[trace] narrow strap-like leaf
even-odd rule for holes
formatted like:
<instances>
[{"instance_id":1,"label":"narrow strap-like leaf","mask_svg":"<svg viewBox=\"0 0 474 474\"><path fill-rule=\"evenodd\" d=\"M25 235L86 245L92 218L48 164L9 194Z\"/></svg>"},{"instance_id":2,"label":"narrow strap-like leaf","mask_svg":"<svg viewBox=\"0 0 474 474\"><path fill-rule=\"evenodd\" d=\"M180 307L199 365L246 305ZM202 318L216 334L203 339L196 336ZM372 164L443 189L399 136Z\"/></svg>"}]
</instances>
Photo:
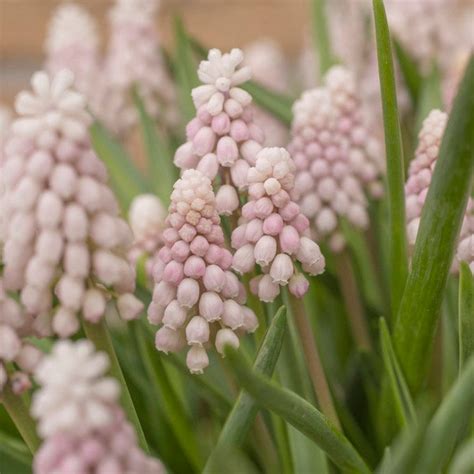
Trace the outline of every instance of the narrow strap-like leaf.
<instances>
[{"instance_id":1,"label":"narrow strap-like leaf","mask_svg":"<svg viewBox=\"0 0 474 474\"><path fill-rule=\"evenodd\" d=\"M473 412L474 408L474 357L471 357L466 363L464 369L454 385L448 393L437 410L432 420L428 426L422 449L419 455L417 464L414 472L419 473L434 473L441 472L447 461L451 455L457 438L457 433L465 426Z\"/></svg>"},{"instance_id":2,"label":"narrow strap-like leaf","mask_svg":"<svg viewBox=\"0 0 474 474\"><path fill-rule=\"evenodd\" d=\"M147 112L143 102L140 96L134 87L133 94L134 101L138 112L142 135L146 151L149 171L151 176L152 186L158 196L166 206L169 204L171 191L178 176L177 170L173 164L173 156L169 146L164 137L159 134L156 125Z\"/></svg>"},{"instance_id":3,"label":"narrow strap-like leaf","mask_svg":"<svg viewBox=\"0 0 474 474\"><path fill-rule=\"evenodd\" d=\"M395 40L393 42L395 52L401 73L411 98L413 104L416 105L418 101L421 90L423 79L414 60L409 55L399 41Z\"/></svg>"},{"instance_id":4,"label":"narrow strap-like leaf","mask_svg":"<svg viewBox=\"0 0 474 474\"><path fill-rule=\"evenodd\" d=\"M386 155L390 227L390 287L392 314L396 314L398 309L405 285L408 271L407 241L406 234L404 183L404 159L397 101L395 80L390 35L383 0L373 0L373 5L376 34L378 65L383 109L384 130Z\"/></svg>"},{"instance_id":5,"label":"narrow strap-like leaf","mask_svg":"<svg viewBox=\"0 0 474 474\"><path fill-rule=\"evenodd\" d=\"M423 121L428 115L431 110L436 109L441 109L443 105L441 93L441 81L440 72L437 66L433 65L432 70L425 79L422 84L420 92L419 99L417 106L415 130L416 134L421 130Z\"/></svg>"},{"instance_id":6,"label":"narrow strap-like leaf","mask_svg":"<svg viewBox=\"0 0 474 474\"><path fill-rule=\"evenodd\" d=\"M13 459L24 465L31 466L32 460L32 456L30 451L26 444L25 444L20 440L0 431L0 453L4 453L4 454L9 456ZM1 462L0 465L1 468Z\"/></svg>"},{"instance_id":7,"label":"narrow strap-like leaf","mask_svg":"<svg viewBox=\"0 0 474 474\"><path fill-rule=\"evenodd\" d=\"M183 453L188 459L188 460L198 473L202 466L202 459L196 441L190 420L189 421L184 410L167 374L165 370L159 354L144 334L144 327L138 321L130 326L135 335L142 360L150 382L153 386L155 390L159 392L163 398L163 407L165 415L179 443Z\"/></svg>"},{"instance_id":8,"label":"narrow strap-like leaf","mask_svg":"<svg viewBox=\"0 0 474 474\"><path fill-rule=\"evenodd\" d=\"M379 328L380 330L380 340L384 365L389 377L392 392L396 405L398 418L402 426L406 426L416 421L416 413L414 407L413 402L395 354L392 344L391 337L385 319L380 318Z\"/></svg>"},{"instance_id":9,"label":"narrow strap-like leaf","mask_svg":"<svg viewBox=\"0 0 474 474\"><path fill-rule=\"evenodd\" d=\"M244 84L241 87L251 94L255 103L272 114L286 125L290 127L292 119L292 106L293 100L291 98L270 90L254 81L249 81Z\"/></svg>"},{"instance_id":10,"label":"narrow strap-like leaf","mask_svg":"<svg viewBox=\"0 0 474 474\"><path fill-rule=\"evenodd\" d=\"M225 451L232 445L238 445L242 443L258 411L257 405L252 397L246 393L242 391L239 396L222 429L217 442L207 462L203 472L208 473L213 472L213 466L215 462L225 456ZM286 309L283 305L278 311L274 317L258 352L253 368L257 372L270 376L273 372L282 346L286 325Z\"/></svg>"},{"instance_id":11,"label":"narrow strap-like leaf","mask_svg":"<svg viewBox=\"0 0 474 474\"><path fill-rule=\"evenodd\" d=\"M126 212L133 198L137 195L151 191L150 185L128 155L119 142L117 142L101 123L95 120L90 129L90 134L93 147L98 156L104 163L108 171L112 187L115 192L123 211Z\"/></svg>"},{"instance_id":12,"label":"narrow strap-like leaf","mask_svg":"<svg viewBox=\"0 0 474 474\"><path fill-rule=\"evenodd\" d=\"M474 438L470 438L463 443L457 450L453 457L453 459L448 470L448 474L469 474L474 472Z\"/></svg>"},{"instance_id":13,"label":"narrow strap-like leaf","mask_svg":"<svg viewBox=\"0 0 474 474\"><path fill-rule=\"evenodd\" d=\"M175 17L175 29L176 53L174 62L174 66L178 88L180 108L185 123L189 122L195 115L195 109L191 94L192 89L198 85L198 79L196 71L196 66L193 60L190 40L186 32L182 21L180 17Z\"/></svg>"},{"instance_id":14,"label":"narrow strap-like leaf","mask_svg":"<svg viewBox=\"0 0 474 474\"><path fill-rule=\"evenodd\" d=\"M463 364L474 354L474 277L467 263L462 262L460 268L459 293L459 366L459 370L462 371Z\"/></svg>"},{"instance_id":15,"label":"narrow strap-like leaf","mask_svg":"<svg viewBox=\"0 0 474 474\"><path fill-rule=\"evenodd\" d=\"M327 72L334 62L332 55L330 36L327 21L326 0L312 0L313 35L313 40L314 48L318 56L319 70L314 72L322 76Z\"/></svg>"},{"instance_id":16,"label":"narrow strap-like leaf","mask_svg":"<svg viewBox=\"0 0 474 474\"><path fill-rule=\"evenodd\" d=\"M468 65L446 127L438 158L424 206L412 261L412 269L408 279L393 334L394 347L407 382L413 395L422 385L428 370L435 330L448 274L452 264L454 252L472 181L472 175L474 164L474 60L471 56Z\"/></svg>"},{"instance_id":17,"label":"narrow strap-like leaf","mask_svg":"<svg viewBox=\"0 0 474 474\"><path fill-rule=\"evenodd\" d=\"M246 362L240 353L227 346L225 353L231 365L244 389L249 392L259 405L269 410L273 411L320 446L334 463L345 472L369 473L370 470L359 454L345 436L334 427L321 412L305 400L289 390L284 389L252 370Z\"/></svg>"}]
</instances>

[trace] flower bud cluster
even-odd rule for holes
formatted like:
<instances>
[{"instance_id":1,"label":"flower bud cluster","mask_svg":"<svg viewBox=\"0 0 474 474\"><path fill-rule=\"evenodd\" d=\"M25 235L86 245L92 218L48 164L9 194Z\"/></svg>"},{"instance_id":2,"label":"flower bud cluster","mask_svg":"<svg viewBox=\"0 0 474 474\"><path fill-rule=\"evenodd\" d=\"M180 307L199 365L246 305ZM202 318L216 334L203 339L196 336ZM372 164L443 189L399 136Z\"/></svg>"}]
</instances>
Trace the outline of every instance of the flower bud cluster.
<instances>
[{"instance_id":1,"label":"flower bud cluster","mask_svg":"<svg viewBox=\"0 0 474 474\"><path fill-rule=\"evenodd\" d=\"M94 103L93 96L97 94L97 83L100 79L99 68L100 64L99 42L96 23L88 11L79 4L68 2L59 5L53 14L49 25L47 37L45 44L46 62L45 68L52 76L64 69L69 69L74 75L76 89L87 97L90 104Z\"/></svg>"},{"instance_id":2,"label":"flower bud cluster","mask_svg":"<svg viewBox=\"0 0 474 474\"><path fill-rule=\"evenodd\" d=\"M16 108L20 116L11 126L11 134L5 149L5 162L2 168L2 177L6 189L4 198L8 204L2 209L7 215L1 220L7 224L4 252L4 285L7 290L20 291L22 304L28 314L36 318L45 318L47 314L53 314L52 329L63 338L75 333L79 327L78 314L92 322L97 322L104 315L106 303L111 293L118 294L118 305L121 316L126 320L136 318L143 305L134 297L135 275L125 255L131 242L131 233L127 225L118 215L118 208L114 195L108 186L105 167L91 149L88 136L89 115L86 110L84 97L71 89L73 78L69 71L62 71L51 79L43 72L35 73L32 79L33 93L23 92L17 97Z\"/></svg>"},{"instance_id":3,"label":"flower bud cluster","mask_svg":"<svg viewBox=\"0 0 474 474\"><path fill-rule=\"evenodd\" d=\"M34 394L32 406L32 415L38 419L38 431L44 442L36 454L33 465L35 474L47 474L51 473L66 474L86 472L101 474L115 473L119 474L132 473L162 474L165 470L160 462L145 455L138 446L136 436L132 427L127 421L118 403L120 390L117 381L105 375L110 362L104 353L96 352L92 343L85 340L74 342L67 340L56 343L51 353L43 358L35 372L35 377L41 388Z\"/></svg>"},{"instance_id":4,"label":"flower bud cluster","mask_svg":"<svg viewBox=\"0 0 474 474\"><path fill-rule=\"evenodd\" d=\"M264 148L258 153L255 166L248 170L248 202L243 206L240 224L232 233L232 246L236 249L231 267L240 274L252 272L258 263L264 273L252 279L250 285L252 290L263 302L271 302L279 295L281 286L288 285L291 293L300 298L307 292L309 284L305 277L297 271L295 260L301 261L303 270L312 275L317 275L324 271L325 261L317 244L305 235L309 227L309 221L301 212L299 206L291 199L290 195L294 188L294 178L295 164L287 151L283 148Z\"/></svg>"},{"instance_id":5,"label":"flower bud cluster","mask_svg":"<svg viewBox=\"0 0 474 474\"><path fill-rule=\"evenodd\" d=\"M130 206L129 213L129 222L134 238L134 242L129 253L129 259L134 266L141 256L146 256L146 271L151 280L153 267L156 262L157 254L163 244L162 234L165 227L165 221L167 213L166 209L161 202L159 198L152 194L145 194L135 197Z\"/></svg>"},{"instance_id":6,"label":"flower bud cluster","mask_svg":"<svg viewBox=\"0 0 474 474\"><path fill-rule=\"evenodd\" d=\"M442 139L448 118L447 114L434 108L424 121L418 136L418 144L414 158L410 164L408 178L405 187L408 242L411 246L415 245L423 207L429 188L438 157ZM472 267L474 256L474 200L469 197L466 211L461 228L457 253L457 261L467 261ZM454 262L453 270L457 270L457 262Z\"/></svg>"},{"instance_id":7,"label":"flower bud cluster","mask_svg":"<svg viewBox=\"0 0 474 474\"><path fill-rule=\"evenodd\" d=\"M375 167L368 158L365 141L368 135L365 128L359 125L352 115L356 103L350 94L342 93L344 89L337 80L341 77L338 68L329 72L325 86L313 89L303 93L302 97L293 106L292 140L288 148L294 159L297 169L292 197L300 204L301 210L312 222L312 228L317 239L327 239L333 251L338 252L344 247L345 243L340 227L340 219L345 218L351 224L360 229L366 228L368 224L367 201L364 193L361 175L375 179L374 183L378 182L378 176L375 171Z\"/></svg>"},{"instance_id":8,"label":"flower bud cluster","mask_svg":"<svg viewBox=\"0 0 474 474\"><path fill-rule=\"evenodd\" d=\"M3 287L3 282L0 277L0 389L0 394L5 385L9 380L14 393L19 394L31 387L29 376L33 371L41 358L41 352L23 339L27 336L41 335L41 327L38 327L38 322L24 312L19 303L9 296ZM5 364L13 364L20 369L12 374L8 374Z\"/></svg>"},{"instance_id":9,"label":"flower bud cluster","mask_svg":"<svg viewBox=\"0 0 474 474\"><path fill-rule=\"evenodd\" d=\"M130 95L130 89L135 85L140 96L149 114L156 119L161 118L165 123L176 124L177 120L177 113L175 101L175 91L160 52L160 44L155 24L155 16L158 9L158 0L117 0L109 15L111 31L109 45L104 67L107 80L106 92L103 98L103 118L110 128L119 134L123 134L136 123L137 118L136 109Z\"/></svg>"},{"instance_id":10,"label":"flower bud cluster","mask_svg":"<svg viewBox=\"0 0 474 474\"><path fill-rule=\"evenodd\" d=\"M288 65L283 52L278 44L273 40L269 38L263 38L246 46L244 50L244 64L250 67L254 80L271 90L280 93L286 93L289 87L289 76ZM262 108L254 106L254 121L263 129L265 138L264 146L285 146L288 142L289 135L287 127L280 121Z\"/></svg>"},{"instance_id":11,"label":"flower bud cluster","mask_svg":"<svg viewBox=\"0 0 474 474\"><path fill-rule=\"evenodd\" d=\"M264 137L262 129L253 121L252 96L238 86L250 79L251 73L249 66L242 66L243 54L240 49L232 49L230 53L223 54L217 49L210 49L207 61L201 61L198 71L199 78L204 84L193 89L192 96L198 115L189 122L186 129L187 141L177 149L174 160L175 164L182 170L197 169L213 181L220 172L223 184L216 195L218 214L231 215L239 206L239 199L237 191L245 188L248 168L255 164L255 157L262 147Z\"/></svg>"},{"instance_id":12,"label":"flower bud cluster","mask_svg":"<svg viewBox=\"0 0 474 474\"><path fill-rule=\"evenodd\" d=\"M186 170L181 179L175 183L165 229L162 235L165 244L159 252L154 274L156 284L153 294L153 300L148 310L149 322L163 325L156 333L156 348L164 352L177 352L188 344L187 365L192 373L202 373L209 363L206 350L213 342L218 352L222 353L224 344L239 345L238 335L244 332L252 332L259 326L255 314L245 306L246 292L236 275L231 271L232 255L224 246L224 235L222 230L210 179L197 170Z\"/></svg>"}]
</instances>

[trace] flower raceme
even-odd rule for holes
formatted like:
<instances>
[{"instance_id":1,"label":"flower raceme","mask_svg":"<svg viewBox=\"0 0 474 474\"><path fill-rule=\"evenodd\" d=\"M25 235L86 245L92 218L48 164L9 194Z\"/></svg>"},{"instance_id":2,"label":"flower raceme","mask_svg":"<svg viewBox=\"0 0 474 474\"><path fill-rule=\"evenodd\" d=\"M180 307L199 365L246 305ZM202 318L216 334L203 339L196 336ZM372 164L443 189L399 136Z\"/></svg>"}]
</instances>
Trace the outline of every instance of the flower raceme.
<instances>
[{"instance_id":1,"label":"flower raceme","mask_svg":"<svg viewBox=\"0 0 474 474\"><path fill-rule=\"evenodd\" d=\"M295 165L288 152L283 148L264 148L257 154L255 166L248 170L248 202L243 206L240 224L232 233L232 246L236 249L232 265L233 269L241 274L249 273L255 270L255 263L262 268L264 274L251 279L251 290L264 302L273 301L280 292L280 287L288 285L291 293L297 297L302 297L307 291L309 284L305 277L297 271L294 260L301 262L303 270L314 276L324 271L325 261L317 244L306 236L310 221L301 213L299 206L289 197L294 188L294 177Z\"/></svg>"},{"instance_id":2,"label":"flower raceme","mask_svg":"<svg viewBox=\"0 0 474 474\"><path fill-rule=\"evenodd\" d=\"M130 97L130 89L135 85L149 114L156 119L161 119L162 123L174 125L177 121L177 115L174 86L167 72L160 50L159 40L154 20L159 4L158 0L116 0L109 16L111 34L104 66L107 82L100 115L108 126L118 134L123 135L136 123L137 118L136 109Z\"/></svg>"},{"instance_id":3,"label":"flower raceme","mask_svg":"<svg viewBox=\"0 0 474 474\"><path fill-rule=\"evenodd\" d=\"M339 252L345 246L344 238L340 229L340 219L344 218L357 228L364 229L368 224L367 201L364 192L364 186L373 196L380 196L383 190L380 180L382 166L377 155L379 151L378 143L370 134L363 120L355 90L354 80L349 71L340 66L335 66L327 74L324 81L324 86L304 92L301 98L293 105L292 139L288 147L294 158L296 166L295 184L292 196L300 205L304 215L311 219L314 235L319 239L327 239L333 251Z\"/></svg>"},{"instance_id":4,"label":"flower raceme","mask_svg":"<svg viewBox=\"0 0 474 474\"><path fill-rule=\"evenodd\" d=\"M197 112L196 117L189 122L186 129L187 142L179 147L175 153L174 162L182 170L197 169L213 181L219 174L222 183L216 196L217 211L222 215L231 215L239 206L238 190L245 189L248 168L255 164L255 156L262 147L264 136L260 127L254 123L251 104L252 96L238 86L250 79L251 73L249 66L242 66L243 54L240 49L232 49L230 53L222 54L218 49L210 49L207 60L201 62L198 71L199 78L204 84L193 89L192 96Z\"/></svg>"},{"instance_id":5,"label":"flower raceme","mask_svg":"<svg viewBox=\"0 0 474 474\"><path fill-rule=\"evenodd\" d=\"M22 304L28 314L36 318L47 318L52 315L52 329L63 338L75 333L79 328L78 313L91 322L97 322L103 317L107 300L112 294L117 295L120 315L126 320L136 318L143 305L134 297L135 275L125 256L131 242L131 233L126 223L118 217L118 205L107 183L106 169L91 148L88 136L89 117L83 96L72 89L73 75L67 71L62 71L52 78L43 72L34 74L32 80L33 93L23 92L17 96L16 108L20 117L12 124L9 138L5 148L5 162L2 169L5 190L2 222L8 224L4 249L4 285L7 290L20 291Z\"/></svg>"},{"instance_id":6,"label":"flower raceme","mask_svg":"<svg viewBox=\"0 0 474 474\"><path fill-rule=\"evenodd\" d=\"M34 417L38 419L38 431L44 442L35 456L33 466L35 474L48 474L52 472L63 474L90 472L101 474L133 472L139 473L160 474L165 473L164 468L158 460L149 457L138 447L135 432L130 424L126 419L118 401L120 390L118 382L105 374L109 366L109 359L104 353L96 352L92 343L86 340L80 340L76 342L65 340L56 343L49 355L45 356L35 371L35 377L40 387L34 395L31 411Z\"/></svg>"},{"instance_id":7,"label":"flower raceme","mask_svg":"<svg viewBox=\"0 0 474 474\"><path fill-rule=\"evenodd\" d=\"M424 121L418 136L418 144L414 158L410 164L408 178L405 187L408 242L411 246L415 245L423 207L429 188L438 157L442 139L448 118L448 114L436 109L431 111ZM459 261L466 261L474 271L474 199L469 198L459 237L456 258L452 270L457 270Z\"/></svg>"},{"instance_id":8,"label":"flower raceme","mask_svg":"<svg viewBox=\"0 0 474 474\"><path fill-rule=\"evenodd\" d=\"M238 334L255 331L258 325L256 315L245 306L246 292L236 275L231 271L232 255L224 246L224 236L210 179L197 170L186 170L175 184L171 197L167 226L162 235L164 245L158 253L154 271L155 285L152 302L148 310L149 322L163 325L156 333L156 348L164 352L177 352L187 345L191 346L186 359L188 367L192 373L202 373L209 362L206 350L213 342L218 352L222 353L225 344L239 345Z\"/></svg>"}]
</instances>

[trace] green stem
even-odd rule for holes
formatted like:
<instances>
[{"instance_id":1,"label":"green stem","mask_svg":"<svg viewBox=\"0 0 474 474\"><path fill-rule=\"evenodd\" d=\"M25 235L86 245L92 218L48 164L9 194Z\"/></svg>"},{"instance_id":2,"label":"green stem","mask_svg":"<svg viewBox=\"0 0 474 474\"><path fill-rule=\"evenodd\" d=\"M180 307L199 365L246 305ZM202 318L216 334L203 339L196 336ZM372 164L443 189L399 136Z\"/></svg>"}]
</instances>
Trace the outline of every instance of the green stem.
<instances>
[{"instance_id":1,"label":"green stem","mask_svg":"<svg viewBox=\"0 0 474 474\"><path fill-rule=\"evenodd\" d=\"M33 455L38 448L41 442L36 433L36 426L34 421L29 414L29 409L21 397L13 393L9 384L7 383L4 387L1 393L0 399L23 439Z\"/></svg>"},{"instance_id":2,"label":"green stem","mask_svg":"<svg viewBox=\"0 0 474 474\"><path fill-rule=\"evenodd\" d=\"M346 251L338 255L337 266L338 277L340 284L343 297L353 336L358 349L366 351L371 350L372 345L363 307L361 302L357 285L349 255Z\"/></svg>"},{"instance_id":3,"label":"green stem","mask_svg":"<svg viewBox=\"0 0 474 474\"><path fill-rule=\"evenodd\" d=\"M390 35L383 0L373 0L373 6L375 22L379 75L382 99L386 156L389 205L390 238L390 278L392 316L397 314L408 274L408 260L406 234L404 183L404 159L397 101L395 80Z\"/></svg>"},{"instance_id":4,"label":"green stem","mask_svg":"<svg viewBox=\"0 0 474 474\"><path fill-rule=\"evenodd\" d=\"M96 324L86 321L84 318L82 321L84 330L87 338L93 342L97 350L105 352L108 356L110 361L110 367L109 374L118 380L121 385L121 403L130 422L134 425L140 445L146 452L150 451L132 399L125 379L112 343L110 335L107 329L105 321L103 320Z\"/></svg>"},{"instance_id":5,"label":"green stem","mask_svg":"<svg viewBox=\"0 0 474 474\"><path fill-rule=\"evenodd\" d=\"M308 370L313 386L314 391L322 411L335 426L340 429L340 424L332 398L329 386L321 360L310 323L305 309L303 300L290 295L289 298L293 316L302 344Z\"/></svg>"},{"instance_id":6,"label":"green stem","mask_svg":"<svg viewBox=\"0 0 474 474\"><path fill-rule=\"evenodd\" d=\"M325 0L313 0L313 6L312 10L313 16L313 38L315 49L319 55L319 73L322 77L327 72L334 62L332 56L331 45L328 26L327 23L326 4Z\"/></svg>"}]
</instances>

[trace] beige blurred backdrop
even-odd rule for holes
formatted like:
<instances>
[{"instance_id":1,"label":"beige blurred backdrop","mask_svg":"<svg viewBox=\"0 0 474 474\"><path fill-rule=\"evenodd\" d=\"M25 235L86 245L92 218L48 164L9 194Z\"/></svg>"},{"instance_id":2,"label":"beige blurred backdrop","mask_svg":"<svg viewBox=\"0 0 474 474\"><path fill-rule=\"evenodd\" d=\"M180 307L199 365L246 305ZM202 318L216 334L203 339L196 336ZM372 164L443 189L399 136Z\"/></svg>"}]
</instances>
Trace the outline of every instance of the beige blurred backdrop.
<instances>
[{"instance_id":1,"label":"beige blurred backdrop","mask_svg":"<svg viewBox=\"0 0 474 474\"><path fill-rule=\"evenodd\" d=\"M206 45L227 49L236 46L241 47L253 40L262 37L273 37L287 53L298 53L310 28L310 9L308 0L161 0L160 16L157 20L162 41L165 47L172 47L173 38L172 29L173 16L178 13L182 16L189 31ZM51 13L60 0L0 0L0 102L10 105L16 92L28 84L28 79L32 72L41 66L44 38ZM75 0L90 11L99 23L103 41L106 36L106 13L113 0Z\"/></svg>"}]
</instances>

